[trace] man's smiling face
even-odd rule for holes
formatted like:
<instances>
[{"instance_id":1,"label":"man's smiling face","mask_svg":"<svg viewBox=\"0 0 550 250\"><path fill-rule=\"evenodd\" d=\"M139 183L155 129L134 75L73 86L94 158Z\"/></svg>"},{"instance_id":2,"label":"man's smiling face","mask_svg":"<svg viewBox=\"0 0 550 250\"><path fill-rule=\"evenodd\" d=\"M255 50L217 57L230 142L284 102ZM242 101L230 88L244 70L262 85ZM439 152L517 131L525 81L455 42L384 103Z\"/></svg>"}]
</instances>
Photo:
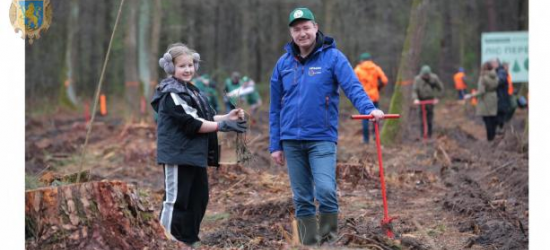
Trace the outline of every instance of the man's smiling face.
<instances>
[{"instance_id":1,"label":"man's smiling face","mask_svg":"<svg viewBox=\"0 0 550 250\"><path fill-rule=\"evenodd\" d=\"M309 20L296 20L290 28L290 33L293 40L296 45L302 49L307 49L315 45L316 38L316 34L318 30L317 24Z\"/></svg>"}]
</instances>

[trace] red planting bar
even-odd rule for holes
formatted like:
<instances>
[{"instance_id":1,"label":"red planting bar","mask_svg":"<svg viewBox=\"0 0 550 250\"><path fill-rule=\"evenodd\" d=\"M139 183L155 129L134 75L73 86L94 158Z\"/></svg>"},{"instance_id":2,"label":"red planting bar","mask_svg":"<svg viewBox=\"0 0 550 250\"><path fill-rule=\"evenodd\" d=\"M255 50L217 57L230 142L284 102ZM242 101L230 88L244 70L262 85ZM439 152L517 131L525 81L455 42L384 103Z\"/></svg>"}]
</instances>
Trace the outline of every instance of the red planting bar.
<instances>
[{"instance_id":1,"label":"red planting bar","mask_svg":"<svg viewBox=\"0 0 550 250\"><path fill-rule=\"evenodd\" d=\"M374 121L376 139L377 153L379 165L379 169L381 188L383 203L384 214L383 218L381 222L381 227L385 232L388 237L393 238L396 236L393 234L391 222L396 218L389 216L387 200L386 193L386 188L384 176L384 172L382 156L381 147L380 137L379 124L377 121ZM351 118L354 119L372 119L375 117L372 115L352 115ZM386 114L383 119L393 119L400 118L400 114Z\"/></svg>"},{"instance_id":2,"label":"red planting bar","mask_svg":"<svg viewBox=\"0 0 550 250\"><path fill-rule=\"evenodd\" d=\"M437 103L436 99L431 99L429 100L425 100L419 101L419 104L422 105L431 104L435 104Z\"/></svg>"},{"instance_id":3,"label":"red planting bar","mask_svg":"<svg viewBox=\"0 0 550 250\"><path fill-rule=\"evenodd\" d=\"M431 104L435 104L439 101L436 101L436 99L428 99L430 100L425 100L419 101L419 103L417 104L421 105L422 110L422 114L423 132L423 137L425 143L427 139L428 130L427 129L427 123L426 110L425 105Z\"/></svg>"},{"instance_id":4,"label":"red planting bar","mask_svg":"<svg viewBox=\"0 0 550 250\"><path fill-rule=\"evenodd\" d=\"M374 119L374 116L372 115L351 115L351 119ZM400 118L400 114L385 114L384 117L384 119L395 119Z\"/></svg>"}]
</instances>

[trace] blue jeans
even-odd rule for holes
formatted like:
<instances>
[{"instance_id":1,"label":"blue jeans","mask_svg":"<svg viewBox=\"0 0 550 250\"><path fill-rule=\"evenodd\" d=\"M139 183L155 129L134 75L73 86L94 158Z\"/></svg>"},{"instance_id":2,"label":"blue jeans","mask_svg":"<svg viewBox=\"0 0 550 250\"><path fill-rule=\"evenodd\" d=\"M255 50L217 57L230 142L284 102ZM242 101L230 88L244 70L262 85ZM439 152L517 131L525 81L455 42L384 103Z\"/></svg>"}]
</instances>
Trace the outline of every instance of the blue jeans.
<instances>
[{"instance_id":1,"label":"blue jeans","mask_svg":"<svg viewBox=\"0 0 550 250\"><path fill-rule=\"evenodd\" d=\"M314 203L314 199L319 202L319 213L337 213L338 209L336 175L336 142L327 141L283 140L282 145L286 160L292 190L295 209L295 217L300 218L307 217L316 215L316 208Z\"/></svg>"},{"instance_id":2,"label":"blue jeans","mask_svg":"<svg viewBox=\"0 0 550 250\"><path fill-rule=\"evenodd\" d=\"M458 96L459 100L463 100L464 99L465 91L466 90L457 90L458 94Z\"/></svg>"},{"instance_id":3,"label":"blue jeans","mask_svg":"<svg viewBox=\"0 0 550 250\"><path fill-rule=\"evenodd\" d=\"M368 143L369 141L369 120L362 120L363 128L363 135L364 143ZM377 102L373 102L374 106L377 108L379 107L379 103ZM372 131L373 135L374 133L374 125Z\"/></svg>"}]
</instances>

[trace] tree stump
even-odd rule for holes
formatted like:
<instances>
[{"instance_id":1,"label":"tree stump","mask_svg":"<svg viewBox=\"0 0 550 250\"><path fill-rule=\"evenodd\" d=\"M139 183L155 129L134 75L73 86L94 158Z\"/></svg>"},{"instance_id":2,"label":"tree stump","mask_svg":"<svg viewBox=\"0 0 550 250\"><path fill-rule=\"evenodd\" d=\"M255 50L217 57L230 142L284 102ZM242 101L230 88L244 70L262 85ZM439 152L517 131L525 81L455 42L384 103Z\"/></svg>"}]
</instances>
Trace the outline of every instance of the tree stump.
<instances>
[{"instance_id":1,"label":"tree stump","mask_svg":"<svg viewBox=\"0 0 550 250\"><path fill-rule=\"evenodd\" d=\"M26 249L155 249L166 241L164 234L153 208L145 200L141 200L136 190L133 186L121 181L104 181L100 182L90 182L54 187L43 188L26 191L25 220Z\"/></svg>"}]
</instances>

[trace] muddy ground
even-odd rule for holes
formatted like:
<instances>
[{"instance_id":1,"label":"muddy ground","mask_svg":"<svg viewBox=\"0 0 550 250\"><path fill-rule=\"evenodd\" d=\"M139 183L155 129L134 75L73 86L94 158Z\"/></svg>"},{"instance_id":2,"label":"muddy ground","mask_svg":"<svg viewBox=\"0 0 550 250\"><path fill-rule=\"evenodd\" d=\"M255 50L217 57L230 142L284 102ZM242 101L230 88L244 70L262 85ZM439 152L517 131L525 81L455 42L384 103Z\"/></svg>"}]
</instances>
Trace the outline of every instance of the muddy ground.
<instances>
[{"instance_id":1,"label":"muddy ground","mask_svg":"<svg viewBox=\"0 0 550 250\"><path fill-rule=\"evenodd\" d=\"M523 135L527 110L518 110L504 133L491 142L486 141L484 127L480 118L473 116L473 109L454 102L447 102L436 107L434 138L426 142L420 139L420 125L416 109L407 121L409 125L401 144L382 147L386 175L389 215L399 217L393 223L394 231L400 235L395 239L386 238L379 225L383 212L375 144L362 144L361 122L347 119L351 113L341 112L338 151L338 192L341 211L339 217L339 238L334 244L322 246L323 250L353 248L378 249L527 249L529 232L528 215L528 163L527 144ZM219 135L222 148L222 167L209 169L210 203L202 225L202 249L292 249L292 231L293 207L286 168L273 165L268 153L267 113L263 111L264 116L246 135L247 144L253 158L244 165L235 164L235 137L231 135ZM93 129L84 163L84 169L91 171L88 180L121 180L132 184L160 210L163 191L163 169L155 164L156 148L154 123L137 123L128 125L117 117L98 117ZM26 170L29 189L43 184L36 184L33 180L45 175L61 176L78 171L80 149L87 129L83 119L70 112L61 112L51 116L26 118ZM174 249L182 246L161 238L150 241L150 249ZM28 246L37 244L31 236L27 241ZM63 185L63 178L54 183Z\"/></svg>"}]
</instances>

